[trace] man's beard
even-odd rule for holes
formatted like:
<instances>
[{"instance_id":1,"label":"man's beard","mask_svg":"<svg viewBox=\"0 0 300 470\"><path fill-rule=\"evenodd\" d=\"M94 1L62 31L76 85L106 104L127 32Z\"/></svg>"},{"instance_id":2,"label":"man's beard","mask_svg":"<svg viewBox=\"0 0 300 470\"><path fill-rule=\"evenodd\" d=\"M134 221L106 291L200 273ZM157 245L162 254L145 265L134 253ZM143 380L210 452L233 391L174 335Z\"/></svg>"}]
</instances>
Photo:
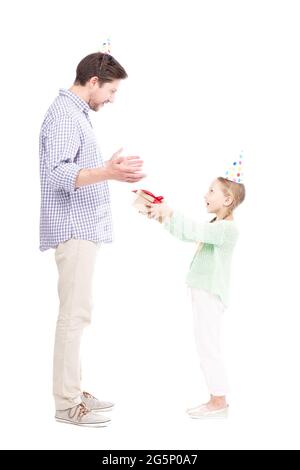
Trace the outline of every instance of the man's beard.
<instances>
[{"instance_id":1,"label":"man's beard","mask_svg":"<svg viewBox=\"0 0 300 470\"><path fill-rule=\"evenodd\" d=\"M104 103L99 103L97 104L92 101L91 101L88 103L91 110L96 111L97 111L104 106Z\"/></svg>"}]
</instances>

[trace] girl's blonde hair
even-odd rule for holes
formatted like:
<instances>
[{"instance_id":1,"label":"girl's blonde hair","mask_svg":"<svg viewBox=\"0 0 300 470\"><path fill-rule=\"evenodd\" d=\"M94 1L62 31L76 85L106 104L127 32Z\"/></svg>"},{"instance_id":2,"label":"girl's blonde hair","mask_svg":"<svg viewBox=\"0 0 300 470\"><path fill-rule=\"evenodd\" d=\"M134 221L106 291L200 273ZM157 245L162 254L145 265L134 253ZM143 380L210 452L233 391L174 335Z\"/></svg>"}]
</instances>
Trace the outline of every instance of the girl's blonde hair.
<instances>
[{"instance_id":1,"label":"girl's blonde hair","mask_svg":"<svg viewBox=\"0 0 300 470\"><path fill-rule=\"evenodd\" d=\"M230 206L229 206L225 215L223 218L225 218L232 214L233 210L238 206L244 201L246 193L244 184L233 182L222 177L218 177L217 180L221 183L223 191L225 196L230 196L234 199L233 200ZM212 222L216 220L216 218L211 221Z\"/></svg>"}]
</instances>

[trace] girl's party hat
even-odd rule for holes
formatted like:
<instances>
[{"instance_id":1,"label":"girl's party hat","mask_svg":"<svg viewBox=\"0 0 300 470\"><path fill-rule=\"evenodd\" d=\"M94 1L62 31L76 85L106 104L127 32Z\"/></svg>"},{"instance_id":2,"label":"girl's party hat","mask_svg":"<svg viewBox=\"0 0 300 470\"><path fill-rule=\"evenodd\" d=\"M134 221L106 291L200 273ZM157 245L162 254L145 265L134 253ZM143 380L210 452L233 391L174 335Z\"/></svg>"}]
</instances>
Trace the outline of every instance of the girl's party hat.
<instances>
[{"instance_id":1,"label":"girl's party hat","mask_svg":"<svg viewBox=\"0 0 300 470\"><path fill-rule=\"evenodd\" d=\"M238 159L235 160L226 171L225 174L224 178L231 181L242 184L244 179L243 168L243 153L241 152Z\"/></svg>"}]
</instances>

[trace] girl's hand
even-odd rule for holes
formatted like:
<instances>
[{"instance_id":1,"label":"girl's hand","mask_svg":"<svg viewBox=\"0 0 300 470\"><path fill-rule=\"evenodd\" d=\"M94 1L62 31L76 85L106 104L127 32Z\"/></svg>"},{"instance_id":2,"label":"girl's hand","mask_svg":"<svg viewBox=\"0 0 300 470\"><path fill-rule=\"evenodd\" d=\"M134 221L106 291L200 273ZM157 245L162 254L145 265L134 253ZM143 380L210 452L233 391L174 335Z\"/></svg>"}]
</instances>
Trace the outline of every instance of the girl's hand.
<instances>
[{"instance_id":1,"label":"girl's hand","mask_svg":"<svg viewBox=\"0 0 300 470\"><path fill-rule=\"evenodd\" d=\"M147 210L147 214L148 218L151 218L156 220L160 222L161 223L165 222L166 219L171 218L173 214L173 211L165 202L157 204L152 204L150 203L145 206Z\"/></svg>"}]
</instances>

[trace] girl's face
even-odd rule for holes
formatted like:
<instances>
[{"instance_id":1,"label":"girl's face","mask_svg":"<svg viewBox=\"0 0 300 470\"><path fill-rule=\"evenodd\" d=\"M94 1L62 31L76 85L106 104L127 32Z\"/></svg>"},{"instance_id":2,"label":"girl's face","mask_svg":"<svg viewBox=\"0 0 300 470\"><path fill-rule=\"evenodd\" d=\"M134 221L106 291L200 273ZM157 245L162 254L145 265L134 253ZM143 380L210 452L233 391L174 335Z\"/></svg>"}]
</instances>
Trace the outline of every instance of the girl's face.
<instances>
[{"instance_id":1,"label":"girl's face","mask_svg":"<svg viewBox=\"0 0 300 470\"><path fill-rule=\"evenodd\" d=\"M208 213L215 213L217 216L224 212L228 206L232 203L233 199L230 195L225 195L223 191L222 185L216 178L211 184L208 191L204 197Z\"/></svg>"}]
</instances>

